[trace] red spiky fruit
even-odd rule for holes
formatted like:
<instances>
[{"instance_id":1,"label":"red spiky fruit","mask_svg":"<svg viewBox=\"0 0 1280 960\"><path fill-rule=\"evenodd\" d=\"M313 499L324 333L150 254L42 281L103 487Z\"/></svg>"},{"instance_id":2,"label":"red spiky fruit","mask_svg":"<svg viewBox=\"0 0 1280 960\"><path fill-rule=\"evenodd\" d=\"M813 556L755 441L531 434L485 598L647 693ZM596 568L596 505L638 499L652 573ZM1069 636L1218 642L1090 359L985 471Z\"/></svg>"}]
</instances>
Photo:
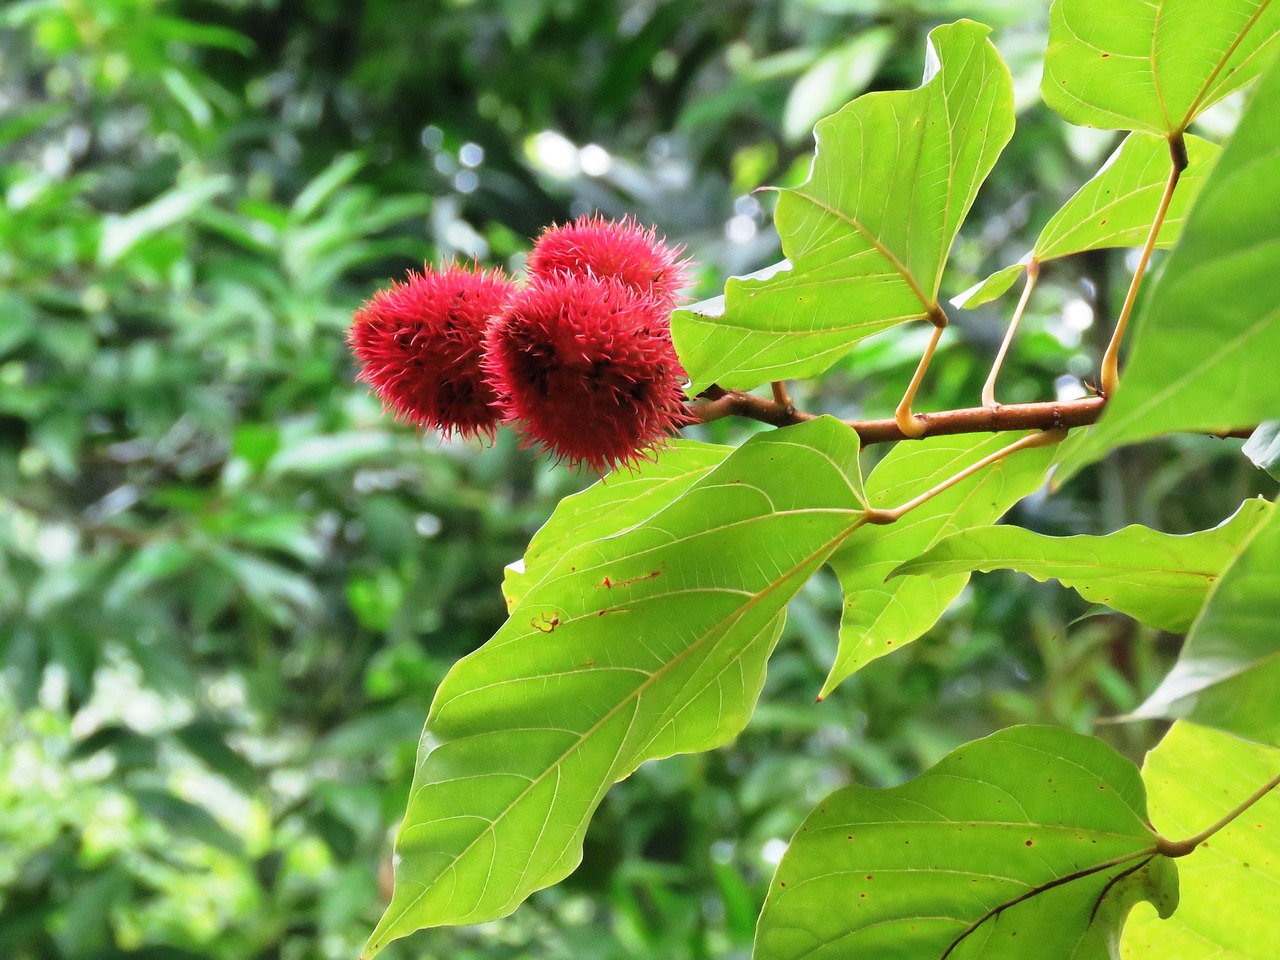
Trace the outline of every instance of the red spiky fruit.
<instances>
[{"instance_id":1,"label":"red spiky fruit","mask_svg":"<svg viewBox=\"0 0 1280 960\"><path fill-rule=\"evenodd\" d=\"M682 388L685 377L672 345L666 309L651 298L639 296L616 279L556 272L520 290L487 332L485 367L501 400L505 416L518 426L529 440L575 466L584 464L599 473L646 458L670 431L688 422Z\"/></svg>"},{"instance_id":2,"label":"red spiky fruit","mask_svg":"<svg viewBox=\"0 0 1280 960\"><path fill-rule=\"evenodd\" d=\"M644 228L629 217L619 221L608 221L597 215L581 217L571 223L547 228L536 241L528 260L529 276L535 280L549 277L557 273L590 274L600 278L613 277L633 291L656 300L669 311L676 305L680 290L687 283L686 270L687 262L680 259L681 249L668 247L653 230Z\"/></svg>"},{"instance_id":3,"label":"red spiky fruit","mask_svg":"<svg viewBox=\"0 0 1280 960\"><path fill-rule=\"evenodd\" d=\"M454 264L439 270L426 266L421 274L410 271L408 280L378 292L356 312L347 339L361 367L359 379L370 383L385 407L399 420L451 434L492 436L501 412L481 365L485 327L509 302L515 286L501 271L486 271Z\"/></svg>"}]
</instances>

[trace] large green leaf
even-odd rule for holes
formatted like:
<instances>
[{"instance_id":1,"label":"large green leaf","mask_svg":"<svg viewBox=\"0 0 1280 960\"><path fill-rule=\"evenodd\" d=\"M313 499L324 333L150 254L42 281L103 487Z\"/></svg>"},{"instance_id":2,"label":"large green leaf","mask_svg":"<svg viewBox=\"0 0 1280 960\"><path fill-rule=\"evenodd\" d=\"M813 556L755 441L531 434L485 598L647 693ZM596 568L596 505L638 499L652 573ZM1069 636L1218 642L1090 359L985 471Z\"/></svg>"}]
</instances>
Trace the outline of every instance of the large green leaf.
<instances>
[{"instance_id":1,"label":"large green leaf","mask_svg":"<svg viewBox=\"0 0 1280 960\"><path fill-rule=\"evenodd\" d=\"M1158 209L1170 171L1170 149L1164 138L1144 133L1132 133L1092 178L1047 222L1027 259L1041 264L1084 251L1124 246L1138 246L1144 243ZM1186 139L1189 166L1181 177L1157 238L1157 248L1171 248L1181 234L1187 211L1213 168L1221 149L1216 144L1190 135ZM952 301L969 309L1001 295L1012 283L1021 269L1006 267Z\"/></svg>"},{"instance_id":2,"label":"large green leaf","mask_svg":"<svg viewBox=\"0 0 1280 960\"><path fill-rule=\"evenodd\" d=\"M1126 926L1120 948L1123 960L1273 960L1276 954L1277 922L1280 910L1280 791L1272 793L1178 864L1182 888L1177 912L1163 921L1149 908L1138 906ZM1142 769L1150 800L1151 823L1165 836L1177 840L1195 836L1216 822L1280 772L1280 751L1250 743L1217 731L1179 721L1147 756Z\"/></svg>"},{"instance_id":3,"label":"large green leaf","mask_svg":"<svg viewBox=\"0 0 1280 960\"><path fill-rule=\"evenodd\" d=\"M1275 294L1276 272L1280 259L1280 155L1280 69L1272 68L1263 80L1189 216L1181 240L1173 250L1137 324L1131 355L1101 420L1063 465L1066 472L1079 468L1114 447L1174 431L1225 431L1253 425L1280 412L1280 376L1276 375L1280 346L1280 299Z\"/></svg>"},{"instance_id":4,"label":"large green leaf","mask_svg":"<svg viewBox=\"0 0 1280 960\"><path fill-rule=\"evenodd\" d=\"M677 439L662 449L654 460L643 462L633 470L615 471L586 490L563 499L551 517L532 539L522 559L506 566L503 587L508 607L514 607L528 589L552 569L560 556L579 543L608 537L642 523L666 506L726 458L733 451L730 447Z\"/></svg>"},{"instance_id":5,"label":"large green leaf","mask_svg":"<svg viewBox=\"0 0 1280 960\"><path fill-rule=\"evenodd\" d=\"M822 372L860 340L907 320L939 314L938 287L949 249L979 187L1013 132L1013 82L982 25L961 21L932 31L926 80L917 90L868 93L816 126L817 150L810 178L802 186L780 193L775 218L790 268L761 281L735 277L727 282L724 311L678 310L671 323L675 344L697 392L714 382L728 388L749 388L773 379L812 376Z\"/></svg>"},{"instance_id":6,"label":"large green leaf","mask_svg":"<svg viewBox=\"0 0 1280 960\"><path fill-rule=\"evenodd\" d=\"M398 837L394 898L368 945L368 954L423 926L486 921L509 913L531 892L564 878L578 862L588 819L610 785L650 759L717 746L736 735L754 707L788 599L866 517L855 433L837 420L822 418L798 426L758 435L641 522L564 549L515 607L508 622L487 645L458 663L439 688L428 719L406 816Z\"/></svg>"},{"instance_id":7,"label":"large green leaf","mask_svg":"<svg viewBox=\"0 0 1280 960\"><path fill-rule=\"evenodd\" d=\"M1014 569L1041 581L1053 578L1078 591L1085 599L1112 607L1152 626L1175 632L1185 632L1201 609L1213 585L1236 558L1272 507L1266 500L1256 499L1245 502L1233 517L1213 529L1186 535L1169 535L1136 524L1104 536L1050 537L1012 526L992 526L968 530L948 537L924 554L897 567L891 576L912 575L932 578L970 572Z\"/></svg>"},{"instance_id":8,"label":"large green leaf","mask_svg":"<svg viewBox=\"0 0 1280 960\"><path fill-rule=\"evenodd\" d=\"M892 957L901 960L1105 960L1129 907L1138 899L1151 899L1166 916L1177 902L1177 874L1171 860L1155 854L1155 837L1146 823L1146 797L1137 768L1101 741L1055 728L1015 727L963 746L911 782L888 791L850 785L825 799L796 833L771 885L757 931L755 960L825 960Z\"/></svg>"},{"instance_id":9,"label":"large green leaf","mask_svg":"<svg viewBox=\"0 0 1280 960\"><path fill-rule=\"evenodd\" d=\"M1273 510L1245 542L1238 560L1225 572L1192 630L1174 668L1151 697L1135 713L1143 717L1184 717L1254 739L1280 746L1280 511Z\"/></svg>"},{"instance_id":10,"label":"large green leaf","mask_svg":"<svg viewBox=\"0 0 1280 960\"><path fill-rule=\"evenodd\" d=\"M909 578L885 581L904 558L919 555L943 538L967 528L993 523L1016 502L1042 485L1054 457L1053 448L1031 448L995 464L913 510L892 525L861 527L831 559L831 565L840 580L844 601L838 653L821 693L824 697L845 679L869 662L914 641L932 627L969 580L967 573L935 578ZM910 500L1013 441L1013 434L988 434L928 438L896 446L873 471L867 481L868 501L875 508L892 508Z\"/></svg>"},{"instance_id":11,"label":"large green leaf","mask_svg":"<svg viewBox=\"0 0 1280 960\"><path fill-rule=\"evenodd\" d=\"M1165 136L1181 133L1200 112L1251 81L1265 66L1280 31L1280 3L1264 0L1054 0L1050 20L1050 34L1041 89L1046 102L1069 121L1083 125L1115 129L1141 130Z\"/></svg>"}]
</instances>

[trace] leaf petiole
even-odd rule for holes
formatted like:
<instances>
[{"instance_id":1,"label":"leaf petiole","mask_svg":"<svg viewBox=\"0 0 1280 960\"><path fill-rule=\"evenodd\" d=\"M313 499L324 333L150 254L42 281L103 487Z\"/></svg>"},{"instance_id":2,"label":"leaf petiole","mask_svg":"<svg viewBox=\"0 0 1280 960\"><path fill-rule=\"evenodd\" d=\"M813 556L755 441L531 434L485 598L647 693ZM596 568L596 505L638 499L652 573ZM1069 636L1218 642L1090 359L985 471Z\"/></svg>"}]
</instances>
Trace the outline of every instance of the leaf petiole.
<instances>
[{"instance_id":1,"label":"leaf petiole","mask_svg":"<svg viewBox=\"0 0 1280 960\"><path fill-rule=\"evenodd\" d=\"M935 326L930 340L903 397L895 411L895 421L903 436L917 440L925 434L926 424L912 414L912 404L947 324L947 317L939 307L928 317Z\"/></svg>"},{"instance_id":2,"label":"leaf petiole","mask_svg":"<svg viewBox=\"0 0 1280 960\"><path fill-rule=\"evenodd\" d=\"M1119 376L1118 367L1120 345L1135 304L1140 286L1181 174L1189 162L1184 137L1180 132L1169 137L1171 165L1167 183L1132 279L1119 317L1102 361L1100 393L1105 397L1110 397L1118 385Z\"/></svg>"},{"instance_id":3,"label":"leaf petiole","mask_svg":"<svg viewBox=\"0 0 1280 960\"><path fill-rule=\"evenodd\" d=\"M884 525L895 522L911 510L925 503L988 466L997 462L1021 450L1059 443L1067 434L1066 429L1052 429L1026 436L968 466L951 477L902 505L891 509L869 509L866 515L868 524Z\"/></svg>"},{"instance_id":4,"label":"leaf petiole","mask_svg":"<svg viewBox=\"0 0 1280 960\"><path fill-rule=\"evenodd\" d=\"M1157 849L1163 855L1172 858L1177 858L1189 855L1214 835L1223 829L1261 800L1280 785L1280 775L1277 775L1244 800L1235 808L1209 827L1194 836L1181 841L1171 841L1163 837L1157 838Z\"/></svg>"},{"instance_id":5,"label":"leaf petiole","mask_svg":"<svg viewBox=\"0 0 1280 960\"><path fill-rule=\"evenodd\" d=\"M999 406L995 398L994 388L1000 370L1039 275L1039 262L1032 258L1026 267L1026 280L1021 296L1013 314L1005 336L982 391L982 402L985 407L994 408Z\"/></svg>"}]
</instances>

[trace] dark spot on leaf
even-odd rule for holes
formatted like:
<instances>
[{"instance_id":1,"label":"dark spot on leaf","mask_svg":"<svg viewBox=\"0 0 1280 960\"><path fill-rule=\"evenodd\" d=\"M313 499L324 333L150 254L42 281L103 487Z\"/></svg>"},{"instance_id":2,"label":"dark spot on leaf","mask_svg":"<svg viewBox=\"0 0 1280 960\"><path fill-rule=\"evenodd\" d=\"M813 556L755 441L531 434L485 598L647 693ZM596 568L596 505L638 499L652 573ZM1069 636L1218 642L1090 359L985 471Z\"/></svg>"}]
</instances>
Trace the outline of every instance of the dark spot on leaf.
<instances>
[{"instance_id":1,"label":"dark spot on leaf","mask_svg":"<svg viewBox=\"0 0 1280 960\"><path fill-rule=\"evenodd\" d=\"M1029 839L1025 841L1025 846L1030 847L1034 846L1034 841L1031 839Z\"/></svg>"}]
</instances>

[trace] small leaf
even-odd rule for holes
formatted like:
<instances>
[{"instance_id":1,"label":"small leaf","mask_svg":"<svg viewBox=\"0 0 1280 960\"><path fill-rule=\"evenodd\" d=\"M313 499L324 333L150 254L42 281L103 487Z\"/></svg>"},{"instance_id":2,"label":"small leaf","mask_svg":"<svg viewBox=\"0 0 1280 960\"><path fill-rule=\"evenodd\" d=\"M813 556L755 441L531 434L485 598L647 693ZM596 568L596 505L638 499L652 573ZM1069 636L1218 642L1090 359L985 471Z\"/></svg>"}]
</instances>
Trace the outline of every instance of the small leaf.
<instances>
[{"instance_id":1,"label":"small leaf","mask_svg":"<svg viewBox=\"0 0 1280 960\"><path fill-rule=\"evenodd\" d=\"M1130 358L1100 421L1064 462L1061 471L1071 473L1115 447L1175 431L1221 432L1252 426L1280 411L1280 376L1275 375L1280 349L1280 307L1275 296L1275 277L1280 258L1280 143L1280 69L1278 65L1265 76L1190 214L1182 235L1138 318Z\"/></svg>"},{"instance_id":2,"label":"small leaf","mask_svg":"<svg viewBox=\"0 0 1280 960\"><path fill-rule=\"evenodd\" d=\"M1109 129L1141 130L1163 136L1182 133L1201 111L1252 81L1266 65L1280 31L1280 5L1264 0L1055 0L1050 13L1050 35L1041 90L1047 104L1072 123Z\"/></svg>"},{"instance_id":3,"label":"small leaf","mask_svg":"<svg viewBox=\"0 0 1280 960\"><path fill-rule=\"evenodd\" d=\"M1034 260L1041 264L1084 251L1144 244L1163 194L1170 169L1169 145L1163 138L1143 133L1132 133L1100 169L1047 223L1025 261ZM1190 164L1182 175L1157 238L1156 247L1164 249L1172 247L1181 234L1186 213L1213 168L1221 149L1216 144L1190 135L1185 140ZM1010 287L1022 269L1022 264L1004 268L951 301L958 306L970 309L999 297Z\"/></svg>"},{"instance_id":4,"label":"small leaf","mask_svg":"<svg viewBox=\"0 0 1280 960\"><path fill-rule=\"evenodd\" d=\"M1011 287L1026 267L1025 261L1002 268L950 300L951 304L959 308L971 309L999 298ZM1030 257L1024 258L1029 261Z\"/></svg>"},{"instance_id":5,"label":"small leaf","mask_svg":"<svg viewBox=\"0 0 1280 960\"><path fill-rule=\"evenodd\" d=\"M1260 469L1264 470L1275 479L1280 480L1280 420L1271 420L1259 425L1242 447L1242 452Z\"/></svg>"},{"instance_id":6,"label":"small leaf","mask_svg":"<svg viewBox=\"0 0 1280 960\"><path fill-rule=\"evenodd\" d=\"M610 530L547 558L545 574L527 586L507 623L484 647L457 663L438 689L424 733L408 809L398 836L395 896L365 950L369 957L393 940L424 926L487 921L510 913L530 893L564 878L579 861L587 821L609 787L647 760L718 746L740 732L755 705L789 599L865 517L865 501L857 465L858 437L845 424L827 417L754 437L663 505L628 529Z\"/></svg>"},{"instance_id":7,"label":"small leaf","mask_svg":"<svg viewBox=\"0 0 1280 960\"><path fill-rule=\"evenodd\" d=\"M697 392L714 382L726 388L750 388L770 380L818 375L861 340L904 321L939 314L938 288L949 250L978 190L1014 130L1013 97L1010 75L981 25L962 20L931 32L925 83L913 91L871 92L819 123L815 132L818 144L811 175L802 186L780 193L775 219L791 269L761 281L732 277L725 286L726 307L718 317L692 310L677 311L671 322L675 345Z\"/></svg>"},{"instance_id":8,"label":"small leaf","mask_svg":"<svg viewBox=\"0 0 1280 960\"><path fill-rule=\"evenodd\" d=\"M1146 906L1136 909L1124 931L1120 952L1124 960L1200 960L1209 956L1233 960L1274 960L1276 949L1276 920L1280 915L1280 887L1275 870L1280 861L1280 791L1274 791L1189 856L1177 861L1183 891L1176 913L1162 921ZM1150 800L1151 822L1162 835L1177 840L1197 835L1280 772L1280 751L1239 740L1231 735L1179 721L1147 756L1142 769Z\"/></svg>"},{"instance_id":9,"label":"small leaf","mask_svg":"<svg viewBox=\"0 0 1280 960\"><path fill-rule=\"evenodd\" d=\"M356 176L364 165L364 158L358 153L353 152L339 155L319 174L308 183L298 195L293 204L289 214L289 219L292 224L300 224L312 217L333 196L337 190Z\"/></svg>"},{"instance_id":10,"label":"small leaf","mask_svg":"<svg viewBox=\"0 0 1280 960\"><path fill-rule=\"evenodd\" d=\"M1174 669L1145 703L1134 712L1137 717L1185 718L1280 747L1280 698L1280 634L1275 626L1280 622L1280 512L1273 509L1243 545L1239 558L1224 574L1193 627Z\"/></svg>"},{"instance_id":11,"label":"small leaf","mask_svg":"<svg viewBox=\"0 0 1280 960\"><path fill-rule=\"evenodd\" d=\"M1052 727L1014 727L961 747L913 781L888 791L850 785L823 800L794 836L772 882L757 931L756 960L833 960L851 957L893 957L902 960L1104 960L1134 899L1151 899L1166 916L1177 901L1177 873L1172 861L1155 853L1155 837L1146 823L1146 796L1136 767L1100 740Z\"/></svg>"},{"instance_id":12,"label":"small leaf","mask_svg":"<svg viewBox=\"0 0 1280 960\"><path fill-rule=\"evenodd\" d=\"M1042 485L1054 457L1053 448L1035 448L1001 461L911 511L894 524L861 527L830 560L845 595L838 654L820 694L825 697L846 678L876 658L898 650L930 629L968 582L967 572L945 577L885 580L903 558L918 555L940 540L957 531L994 522L1017 501ZM938 437L897 445L873 471L867 481L868 503L880 509L896 507L949 478L967 466L1004 447L1014 439L1010 434Z\"/></svg>"},{"instance_id":13,"label":"small leaf","mask_svg":"<svg viewBox=\"0 0 1280 960\"><path fill-rule=\"evenodd\" d=\"M1255 498L1244 503L1234 516L1213 529L1186 535L1170 535L1137 525L1103 536L1050 537L1012 526L995 526L972 529L950 536L922 555L897 567L891 576L922 576L934 578L973 571L1016 570L1043 582L1052 578L1078 591L1086 600L1106 605L1147 624L1174 632L1185 632L1200 611L1213 585L1239 554L1259 524L1271 513L1271 503Z\"/></svg>"},{"instance_id":14,"label":"small leaf","mask_svg":"<svg viewBox=\"0 0 1280 960\"><path fill-rule=\"evenodd\" d=\"M1171 163L1168 144L1163 138L1141 133L1132 133L1094 176L1051 219L1037 239L1032 256L1042 263L1084 251L1123 246L1142 246L1148 235L1168 179ZM1172 248L1181 234L1187 212L1214 167L1221 150L1216 144L1190 135L1185 140L1189 163L1180 179L1155 244L1162 249Z\"/></svg>"},{"instance_id":15,"label":"small leaf","mask_svg":"<svg viewBox=\"0 0 1280 960\"><path fill-rule=\"evenodd\" d=\"M206 179L189 186L174 187L149 203L125 215L109 215L104 219L98 253L99 266L109 266L118 262L139 244L158 233L192 218L200 209L230 189L231 181L229 177L219 176Z\"/></svg>"}]
</instances>

